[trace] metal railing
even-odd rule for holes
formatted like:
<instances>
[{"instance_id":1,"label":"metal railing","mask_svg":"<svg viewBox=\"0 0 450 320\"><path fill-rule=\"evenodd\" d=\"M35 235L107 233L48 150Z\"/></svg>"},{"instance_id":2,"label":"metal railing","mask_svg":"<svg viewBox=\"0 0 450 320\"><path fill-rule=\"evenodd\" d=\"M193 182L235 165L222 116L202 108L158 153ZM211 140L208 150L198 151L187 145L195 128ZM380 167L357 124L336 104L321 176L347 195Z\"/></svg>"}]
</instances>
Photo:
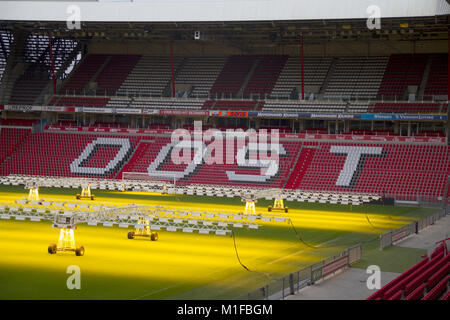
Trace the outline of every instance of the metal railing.
<instances>
[{"instance_id":1,"label":"metal railing","mask_svg":"<svg viewBox=\"0 0 450 320\"><path fill-rule=\"evenodd\" d=\"M284 299L290 295L294 295L307 286L313 285L314 283L350 266L352 264L360 260L362 253L362 243L349 248L335 256L330 257L312 265L303 268L286 276L271 282L263 286L244 295L238 297L234 300L271 300Z\"/></svg>"},{"instance_id":2,"label":"metal railing","mask_svg":"<svg viewBox=\"0 0 450 320\"><path fill-rule=\"evenodd\" d=\"M380 235L380 250L390 246L403 240L414 233L418 233L427 227L433 224L450 213L450 206L446 206L448 207L443 208L437 212L422 219L414 222L410 224L394 230L388 232Z\"/></svg>"}]
</instances>

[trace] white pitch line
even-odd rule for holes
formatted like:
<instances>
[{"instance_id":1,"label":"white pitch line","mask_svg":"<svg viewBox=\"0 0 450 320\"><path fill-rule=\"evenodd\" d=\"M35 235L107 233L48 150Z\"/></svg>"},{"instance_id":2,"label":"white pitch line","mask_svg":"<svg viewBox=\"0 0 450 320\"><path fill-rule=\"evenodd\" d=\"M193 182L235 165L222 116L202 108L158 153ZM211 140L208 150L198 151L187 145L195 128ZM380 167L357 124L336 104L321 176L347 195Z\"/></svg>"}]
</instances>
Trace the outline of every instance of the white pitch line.
<instances>
[{"instance_id":1,"label":"white pitch line","mask_svg":"<svg viewBox=\"0 0 450 320\"><path fill-rule=\"evenodd\" d=\"M283 260L289 257L294 256L298 254L309 250L302 249L302 250L297 251L293 253L282 257L277 259L270 262L268 262L268 264L272 264ZM334 238L325 242L323 242L316 246L316 247L320 247L328 243L333 242L343 237L341 236Z\"/></svg>"},{"instance_id":2,"label":"white pitch line","mask_svg":"<svg viewBox=\"0 0 450 320\"><path fill-rule=\"evenodd\" d=\"M136 298L130 299L132 300L136 300L140 299L144 297L153 295L166 290L179 286L184 284L184 282L183 282L171 286L159 289L146 294L138 297Z\"/></svg>"}]
</instances>

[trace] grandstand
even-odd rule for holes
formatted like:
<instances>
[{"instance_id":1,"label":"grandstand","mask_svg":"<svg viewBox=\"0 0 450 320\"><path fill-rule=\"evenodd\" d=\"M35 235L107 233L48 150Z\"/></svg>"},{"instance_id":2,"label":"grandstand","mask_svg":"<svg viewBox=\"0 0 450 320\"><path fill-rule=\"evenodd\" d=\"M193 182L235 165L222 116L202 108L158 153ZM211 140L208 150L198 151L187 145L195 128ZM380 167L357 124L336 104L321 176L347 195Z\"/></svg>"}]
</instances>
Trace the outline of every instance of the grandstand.
<instances>
[{"instance_id":1,"label":"grandstand","mask_svg":"<svg viewBox=\"0 0 450 320\"><path fill-rule=\"evenodd\" d=\"M245 190L254 194L277 189L302 210L311 204L350 205L363 207L378 203L415 208L446 208L450 200L450 109L449 22L450 6L446 1L404 0L382 6L382 29L368 27L367 7L355 0L344 11L336 2L326 0L322 10L306 10L308 6L317 7L316 3L285 0L286 8L271 1L251 1L241 10L235 10L231 1L213 1L223 6L221 11L207 3L193 11L188 1L167 4L169 10L145 1L110 3L115 1L83 1L78 4L86 15L80 30L71 30L58 12L67 9L58 1L17 1L14 11L10 1L0 1L0 182L11 188L18 177L73 181L81 179L116 190L136 192L138 201L141 190L126 190L127 175L175 182L182 195L206 197L199 202L219 204L224 196L243 196L230 190ZM449 256L445 241L435 251L367 299L374 300L448 299ZM187 163L178 164L171 156L177 151L173 137L181 129L187 135L203 134L200 146L182 145L183 152L189 153ZM279 136L264 147L245 139L242 145L233 130L260 130L278 131ZM225 143L218 147L206 137L214 130ZM218 154L226 156L226 162L209 162ZM365 196L372 204L347 200ZM400 227L394 220L386 222L386 229ZM398 219L405 224L418 217L402 217ZM113 198L120 203L120 197L112 192L104 198ZM267 153L251 158L252 151L263 151ZM6 209L0 189L0 208ZM164 199L157 198L158 205L164 206ZM362 223L371 222L366 213Z\"/></svg>"},{"instance_id":2,"label":"grandstand","mask_svg":"<svg viewBox=\"0 0 450 320\"><path fill-rule=\"evenodd\" d=\"M449 284L450 278L449 274L450 270L450 256L448 252L448 244L445 242L450 239L443 239L429 257L426 255L422 260L367 298L369 300L450 300L450 294L447 289Z\"/></svg>"}]
</instances>

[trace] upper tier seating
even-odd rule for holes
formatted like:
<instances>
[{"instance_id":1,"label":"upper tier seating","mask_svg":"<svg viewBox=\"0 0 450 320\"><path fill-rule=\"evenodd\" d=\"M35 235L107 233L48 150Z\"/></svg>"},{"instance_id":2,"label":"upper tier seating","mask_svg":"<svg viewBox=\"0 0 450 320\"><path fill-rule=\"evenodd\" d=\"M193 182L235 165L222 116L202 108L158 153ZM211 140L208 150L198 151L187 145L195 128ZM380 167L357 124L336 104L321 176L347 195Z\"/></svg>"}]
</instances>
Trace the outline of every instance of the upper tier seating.
<instances>
[{"instance_id":1,"label":"upper tier seating","mask_svg":"<svg viewBox=\"0 0 450 320\"><path fill-rule=\"evenodd\" d=\"M18 105L22 104L28 105L32 105L36 99L40 94L49 82L51 77L47 69L39 65L31 65L27 69L23 75L19 77L14 86L12 91L9 103Z\"/></svg>"},{"instance_id":2,"label":"upper tier seating","mask_svg":"<svg viewBox=\"0 0 450 320\"><path fill-rule=\"evenodd\" d=\"M188 57L185 61L178 72L175 80L176 84L191 85L192 89L189 96L196 98L207 98L210 90L223 68L227 58L224 56L220 57Z\"/></svg>"},{"instance_id":3,"label":"upper tier seating","mask_svg":"<svg viewBox=\"0 0 450 320\"><path fill-rule=\"evenodd\" d=\"M227 61L222 70L211 89L210 94L212 97L223 98L235 98L240 89L244 83L245 79L248 75L253 65L256 61L257 57L249 55L244 55L242 56L230 56Z\"/></svg>"},{"instance_id":4,"label":"upper tier seating","mask_svg":"<svg viewBox=\"0 0 450 320\"><path fill-rule=\"evenodd\" d=\"M135 97L129 106L133 108L159 109L163 110L164 109L176 109L197 110L202 108L204 100L193 99L173 98L153 98Z\"/></svg>"},{"instance_id":5,"label":"upper tier seating","mask_svg":"<svg viewBox=\"0 0 450 320\"><path fill-rule=\"evenodd\" d=\"M142 56L136 64L118 91L118 94L129 96L150 96L161 97L168 86L170 86L171 76L172 78L171 69L171 60L169 56ZM174 72L176 73L182 61L182 57L174 57Z\"/></svg>"},{"instance_id":6,"label":"upper tier seating","mask_svg":"<svg viewBox=\"0 0 450 320\"><path fill-rule=\"evenodd\" d=\"M92 90L98 95L115 95L116 93L140 58L140 55L115 55L89 54L81 64L74 72L61 91L62 94L78 94L86 92L90 93L90 89L87 85L91 81L97 84L96 88Z\"/></svg>"},{"instance_id":7,"label":"upper tier seating","mask_svg":"<svg viewBox=\"0 0 450 320\"><path fill-rule=\"evenodd\" d=\"M354 113L367 113L369 108L369 102L352 102L348 104L347 108L347 112Z\"/></svg>"},{"instance_id":8,"label":"upper tier seating","mask_svg":"<svg viewBox=\"0 0 450 320\"><path fill-rule=\"evenodd\" d=\"M431 61L431 64L427 83L424 92L424 98L428 99L434 97L442 97L447 100L448 96L448 54L442 54L440 55L433 55L430 57Z\"/></svg>"},{"instance_id":9,"label":"upper tier seating","mask_svg":"<svg viewBox=\"0 0 450 320\"><path fill-rule=\"evenodd\" d=\"M125 108L130 107L130 102L131 104L132 99L128 97L116 96L114 96L110 98L106 106L106 107L111 108Z\"/></svg>"},{"instance_id":10,"label":"upper tier seating","mask_svg":"<svg viewBox=\"0 0 450 320\"><path fill-rule=\"evenodd\" d=\"M289 111L294 112L336 112L341 113L345 111L346 106L346 102L321 102L311 101L289 100L267 100L264 105L262 109L264 111L269 111L280 112L284 111L289 112Z\"/></svg>"},{"instance_id":11,"label":"upper tier seating","mask_svg":"<svg viewBox=\"0 0 450 320\"><path fill-rule=\"evenodd\" d=\"M258 63L249 80L248 81L243 94L244 98L261 99L265 99L267 95L271 93L274 86L287 60L288 56L282 55L271 55L267 56L263 56L258 58Z\"/></svg>"},{"instance_id":12,"label":"upper tier seating","mask_svg":"<svg viewBox=\"0 0 450 320\"><path fill-rule=\"evenodd\" d=\"M409 102L405 103L387 102L378 102L369 106L368 112L381 113L447 113L447 107L438 103L429 103Z\"/></svg>"},{"instance_id":13,"label":"upper tier seating","mask_svg":"<svg viewBox=\"0 0 450 320\"><path fill-rule=\"evenodd\" d=\"M407 54L396 54L390 56L378 93L378 97L383 97L386 99L395 97L399 100L404 99L406 94L406 90L408 86L419 86L422 79L426 63L428 56L420 54L415 55Z\"/></svg>"},{"instance_id":14,"label":"upper tier seating","mask_svg":"<svg viewBox=\"0 0 450 320\"><path fill-rule=\"evenodd\" d=\"M333 99L342 97L347 98L371 99L376 97L387 62L387 57L342 57L337 60L335 64L326 87L324 97L328 99Z\"/></svg>"},{"instance_id":15,"label":"upper tier seating","mask_svg":"<svg viewBox=\"0 0 450 320\"><path fill-rule=\"evenodd\" d=\"M299 56L290 56L287 60L283 69L278 78L270 96L273 98L290 98L294 91L301 92L301 89L295 90L301 86L301 61ZM322 85L330 68L332 57L304 57L304 86L306 86L305 91L309 87L316 86L319 90Z\"/></svg>"},{"instance_id":16,"label":"upper tier seating","mask_svg":"<svg viewBox=\"0 0 450 320\"><path fill-rule=\"evenodd\" d=\"M62 97L58 99L56 105L59 106L73 106L94 107L104 107L108 104L109 98L83 97L73 97L67 96L69 97Z\"/></svg>"},{"instance_id":17,"label":"upper tier seating","mask_svg":"<svg viewBox=\"0 0 450 320\"><path fill-rule=\"evenodd\" d=\"M108 55L104 54L90 54L86 56L86 57L71 75L60 91L60 95L69 94L83 94L87 88L88 83L92 80L93 76L97 73L101 66L107 61Z\"/></svg>"},{"instance_id":18,"label":"upper tier seating","mask_svg":"<svg viewBox=\"0 0 450 320\"><path fill-rule=\"evenodd\" d=\"M140 55L112 55L108 62L96 78L95 81L98 85L97 94L114 95L120 87L140 58Z\"/></svg>"},{"instance_id":19,"label":"upper tier seating","mask_svg":"<svg viewBox=\"0 0 450 320\"><path fill-rule=\"evenodd\" d=\"M425 65L430 61L430 71L424 95L429 98L431 93L440 91L441 95L446 92L446 70L447 60L445 55L393 55L389 57L305 57L305 93L322 93L320 102L307 95L305 101L287 99L297 99L301 84L300 75L300 60L298 56L274 55L233 55L228 57L174 57L175 83L178 97L200 99L191 103L181 99L181 105L167 103L168 108L197 109L223 109L220 103L213 102L228 99L236 101L263 98L253 107L250 102L238 102L226 103L233 109L239 109L233 105L242 104L244 110L316 112L340 112L359 113L374 112L397 113L446 113L448 108L445 104L413 102L386 102L389 98L406 99L406 90L408 85L420 85L423 76ZM154 100L144 98L167 96L171 96L171 57L129 55L89 54L75 70L61 90L60 94L95 94L88 86L89 81L95 82L98 86L95 92L110 98L106 107L117 108L145 106L144 99L153 108ZM44 82L33 84L34 78L16 85L17 94L13 90L12 103L31 103L42 90L39 85L48 84L50 74L44 73ZM342 97L362 99L384 98L384 102L357 101L341 102ZM51 99L50 104L62 105L58 102L60 96L56 96ZM28 93L22 92L26 86Z\"/></svg>"}]
</instances>

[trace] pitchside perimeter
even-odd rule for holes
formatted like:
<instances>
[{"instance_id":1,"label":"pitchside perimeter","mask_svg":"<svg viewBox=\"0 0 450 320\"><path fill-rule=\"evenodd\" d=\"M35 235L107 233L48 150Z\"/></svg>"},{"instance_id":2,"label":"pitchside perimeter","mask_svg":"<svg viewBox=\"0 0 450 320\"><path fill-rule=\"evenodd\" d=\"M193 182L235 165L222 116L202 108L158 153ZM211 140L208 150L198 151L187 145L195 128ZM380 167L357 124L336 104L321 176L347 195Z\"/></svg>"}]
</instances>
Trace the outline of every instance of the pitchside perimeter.
<instances>
[{"instance_id":1,"label":"pitchside perimeter","mask_svg":"<svg viewBox=\"0 0 450 320\"><path fill-rule=\"evenodd\" d=\"M379 234L409 223L434 212L435 210L397 207L367 206L352 207L343 205L315 204L305 204L289 202L289 213L278 213L290 218L297 232L288 224L265 222L259 230L240 228L234 229L235 239L228 236L205 235L163 231L159 231L159 241L128 240L126 228L80 225L77 231L77 240L86 247L85 257L70 255L48 255L46 246L57 237L57 230L51 228L50 223L9 220L0 220L0 248L2 255L0 266L1 282L0 297L12 299L232 299L258 288L269 282L340 252L351 246L362 242L364 247L376 247ZM157 204L169 207L186 206L202 208L225 208L238 211L244 209L240 199L221 199L213 197L189 196L153 196L149 194L123 193L96 190L96 203L124 204ZM79 189L42 189L40 195L42 199L72 200ZM0 202L7 204L26 197L26 190L15 187L1 186ZM81 272L81 290L68 290L66 286L67 268L71 265L79 265ZM260 201L257 205L257 211L267 212L268 202ZM299 234L304 242L298 241Z\"/></svg>"}]
</instances>

